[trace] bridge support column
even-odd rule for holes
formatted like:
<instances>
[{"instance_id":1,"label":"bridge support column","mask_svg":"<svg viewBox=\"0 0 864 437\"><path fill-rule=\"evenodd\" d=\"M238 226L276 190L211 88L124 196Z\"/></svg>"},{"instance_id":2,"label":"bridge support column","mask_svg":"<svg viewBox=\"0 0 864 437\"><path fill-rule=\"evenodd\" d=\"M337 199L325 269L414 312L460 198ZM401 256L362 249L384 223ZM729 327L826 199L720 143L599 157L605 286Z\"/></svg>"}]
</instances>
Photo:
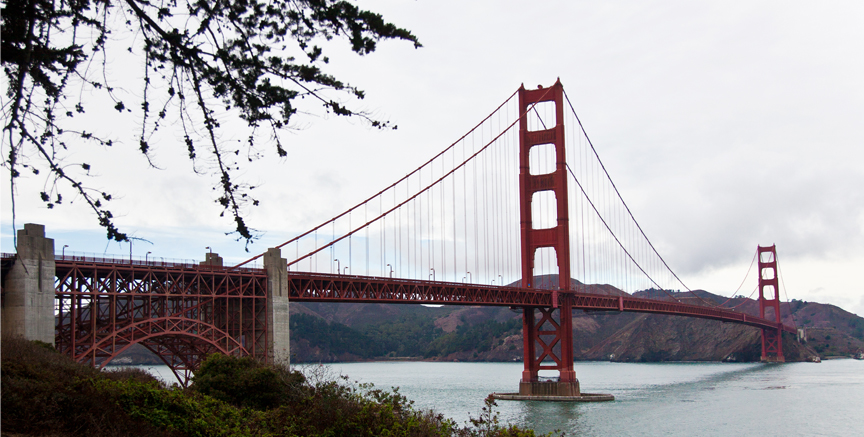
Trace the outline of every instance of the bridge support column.
<instances>
[{"instance_id":1,"label":"bridge support column","mask_svg":"<svg viewBox=\"0 0 864 437\"><path fill-rule=\"evenodd\" d=\"M776 250L776 245L765 247L757 246L757 253L759 273L758 280L760 312L760 317L776 320L777 328L762 328L762 347L761 362L785 362L782 349L782 323L778 284ZM767 314L769 309L773 311L773 315Z\"/></svg>"},{"instance_id":2,"label":"bridge support column","mask_svg":"<svg viewBox=\"0 0 864 437\"><path fill-rule=\"evenodd\" d=\"M286 365L290 364L290 336L287 259L281 257L281 250L277 248L269 248L263 259L264 266L267 273L267 329L266 333L267 352L268 362Z\"/></svg>"},{"instance_id":3,"label":"bridge support column","mask_svg":"<svg viewBox=\"0 0 864 437\"><path fill-rule=\"evenodd\" d=\"M520 126L520 213L522 264L522 287L527 288L538 288L534 276L536 250L543 248L554 248L558 271L558 280L552 291L549 308L523 308L524 368L520 385L520 396L579 396L580 392L573 366L571 305L568 198L563 109L563 88L559 80L550 88L527 90L523 86L519 90ZM556 226L536 229L532 208L533 195L542 192L551 192L556 197ZM531 148L543 145L550 145L554 148L556 166L554 172L543 174L531 174L529 159ZM555 124L548 126L541 121L542 130L530 130L527 118L534 105L543 102L552 102L555 107ZM541 381L538 375L539 370L559 370L557 381ZM539 311L540 319L535 321L535 311Z\"/></svg>"},{"instance_id":4,"label":"bridge support column","mask_svg":"<svg viewBox=\"0 0 864 437\"><path fill-rule=\"evenodd\" d=\"M55 345L55 324L54 311L55 289L55 270L54 239L45 238L45 230L43 225L35 224L25 224L24 229L18 230L17 237L17 258L3 284L2 329L4 334L19 335L29 340L38 340Z\"/></svg>"},{"instance_id":5,"label":"bridge support column","mask_svg":"<svg viewBox=\"0 0 864 437\"><path fill-rule=\"evenodd\" d=\"M525 308L523 312L524 361L525 365L519 387L519 395L524 396L581 396L579 382L575 376L572 356L572 305L569 298L562 296L562 301L557 310L553 308ZM542 380L539 374L539 370L559 370L558 380ZM554 365L544 365L543 361L554 361ZM540 320L536 322L535 311L540 313Z\"/></svg>"}]
</instances>

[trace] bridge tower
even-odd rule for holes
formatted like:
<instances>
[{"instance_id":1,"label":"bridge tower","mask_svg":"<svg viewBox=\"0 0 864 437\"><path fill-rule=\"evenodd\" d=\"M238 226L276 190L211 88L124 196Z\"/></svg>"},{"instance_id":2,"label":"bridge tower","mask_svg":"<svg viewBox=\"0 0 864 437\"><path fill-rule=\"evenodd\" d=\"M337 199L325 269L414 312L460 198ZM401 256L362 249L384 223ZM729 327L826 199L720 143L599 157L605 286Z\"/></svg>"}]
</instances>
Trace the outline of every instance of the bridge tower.
<instances>
[{"instance_id":1,"label":"bridge tower","mask_svg":"<svg viewBox=\"0 0 864 437\"><path fill-rule=\"evenodd\" d=\"M777 268L776 245L765 247L757 246L757 253L759 273L758 287L759 291L759 297L760 317L767 318L766 310L773 309L773 319L777 324L777 328L762 328L762 347L761 362L785 362L782 349L782 323L780 306Z\"/></svg>"},{"instance_id":2,"label":"bridge tower","mask_svg":"<svg viewBox=\"0 0 864 437\"><path fill-rule=\"evenodd\" d=\"M534 264L537 248L554 248L558 267L558 290L553 290L551 307L535 309L531 307L523 307L524 368L520 385L520 396L579 396L580 392L573 365L572 336L572 302L570 281L569 226L563 112L563 87L559 80L552 87L527 90L523 86L519 88L520 137L520 207L522 288L534 288ZM532 200L534 193L552 191L556 197L557 220L555 226L543 229L535 229L532 214ZM553 173L531 175L529 157L531 148L540 145L552 145L555 150L556 164ZM542 102L552 102L555 107L555 125L539 130L530 131L527 122L527 110L533 105ZM558 382L542 382L537 375L540 370L559 370Z\"/></svg>"}]
</instances>

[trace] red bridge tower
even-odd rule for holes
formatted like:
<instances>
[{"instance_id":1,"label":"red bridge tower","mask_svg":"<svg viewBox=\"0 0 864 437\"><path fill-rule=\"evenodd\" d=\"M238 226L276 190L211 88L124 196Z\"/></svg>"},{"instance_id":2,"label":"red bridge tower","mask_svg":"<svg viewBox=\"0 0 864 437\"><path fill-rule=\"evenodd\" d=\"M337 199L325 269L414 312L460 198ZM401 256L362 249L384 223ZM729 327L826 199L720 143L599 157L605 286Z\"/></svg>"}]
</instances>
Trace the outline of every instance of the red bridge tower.
<instances>
[{"instance_id":1,"label":"red bridge tower","mask_svg":"<svg viewBox=\"0 0 864 437\"><path fill-rule=\"evenodd\" d=\"M520 135L520 199L522 282L523 288L534 288L534 262L537 248L554 248L558 267L558 290L553 290L552 307L535 309L531 307L523 307L524 367L520 384L520 396L579 396L580 392L573 365L570 273L568 199L563 116L563 88L559 80L552 87L527 90L522 86L519 91ZM543 229L535 229L531 203L534 193L551 190L556 197L557 221L555 226ZM552 173L531 175L529 163L529 153L532 147L546 144L554 146L556 161L555 169ZM541 130L529 131L527 117L529 108L540 102L552 102L555 106L555 125ZM540 381L538 375L539 370L559 370L558 381ZM540 316L538 321L535 312Z\"/></svg>"},{"instance_id":2,"label":"red bridge tower","mask_svg":"<svg viewBox=\"0 0 864 437\"><path fill-rule=\"evenodd\" d=\"M759 282L758 280L760 318L774 320L777 324L777 328L762 328L762 348L761 361L766 362L785 362L782 349L782 336L783 326L781 317L777 269L776 246L772 245L767 247L757 246L757 253L759 273ZM766 313L768 309L773 310L773 318Z\"/></svg>"}]
</instances>

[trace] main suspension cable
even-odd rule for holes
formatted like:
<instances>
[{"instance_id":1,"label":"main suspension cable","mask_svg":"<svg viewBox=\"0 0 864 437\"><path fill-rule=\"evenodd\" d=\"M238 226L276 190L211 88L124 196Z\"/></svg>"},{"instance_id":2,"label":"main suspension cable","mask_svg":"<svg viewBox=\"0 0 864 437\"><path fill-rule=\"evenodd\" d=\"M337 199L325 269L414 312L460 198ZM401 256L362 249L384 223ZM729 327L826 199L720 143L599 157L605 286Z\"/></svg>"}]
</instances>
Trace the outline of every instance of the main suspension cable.
<instances>
[{"instance_id":1,"label":"main suspension cable","mask_svg":"<svg viewBox=\"0 0 864 437\"><path fill-rule=\"evenodd\" d=\"M624 252L639 269L650 281L671 298L680 303L680 300L676 298L664 289L642 268L620 241L600 213L592 201L588 196L581 184L569 166L569 164L565 164L567 169L582 192L584 197L595 211L603 224Z\"/></svg>"},{"instance_id":2,"label":"main suspension cable","mask_svg":"<svg viewBox=\"0 0 864 437\"><path fill-rule=\"evenodd\" d=\"M424 168L453 148L469 135L471 134L479 127L488 120L518 94L518 89L501 104L481 121L465 134L442 151L416 169L387 187L339 215L325 222L310 230L276 246L276 248L281 248L302 238L314 232L330 223L343 217L347 214L369 202L380 195L396 186ZM263 256L266 252L255 256L228 269L230 270L245 265Z\"/></svg>"},{"instance_id":3,"label":"main suspension cable","mask_svg":"<svg viewBox=\"0 0 864 437\"><path fill-rule=\"evenodd\" d=\"M601 160L577 114L566 92L567 91L563 91L564 96L570 108L572 113L576 119L584 136L616 194L621 201L627 212L648 244L666 268L683 287L700 301L711 306L716 306L716 304L707 302L692 291L678 276L671 268L662 256L661 256L636 220L629 207L626 203L623 198Z\"/></svg>"},{"instance_id":4,"label":"main suspension cable","mask_svg":"<svg viewBox=\"0 0 864 437\"><path fill-rule=\"evenodd\" d=\"M436 180L432 182L427 186L416 193L412 196L406 199L401 203L388 210L383 212L373 219L342 236L333 240L326 245L319 247L316 246L316 249L306 254L295 260L288 263L288 266L294 265L301 260L312 256L334 244L335 244L363 229L368 227L393 211L417 198L422 194L428 191L463 167L467 165L469 161L474 162L473 159L482 153L518 123L521 117L517 117L513 122L508 125L505 129L495 136L488 142L465 160L445 174ZM300 238L299 236L282 245L287 244ZM526 109L526 113L532 109L537 103L536 103L532 105L532 107ZM249 260L235 267L239 266L257 258L257 257ZM427 197L428 198L431 206L431 195ZM378 195L371 197L370 200L378 196ZM551 88L550 88L545 92L548 93ZM430 259L434 255L430 254ZM524 117L525 113L520 115ZM545 97L545 93L541 98ZM325 224L330 222L328 220ZM340 217L345 214L344 212ZM431 219L430 221L430 227L431 225ZM264 254L257 256L259 257ZM476 196L475 201L476 203ZM431 227L430 232L431 234Z\"/></svg>"},{"instance_id":5,"label":"main suspension cable","mask_svg":"<svg viewBox=\"0 0 864 437\"><path fill-rule=\"evenodd\" d=\"M733 299L737 294L746 281L755 262L758 254L758 249L754 254L753 258L746 274L742 282L738 287L727 300L717 306L721 306L721 307Z\"/></svg>"}]
</instances>

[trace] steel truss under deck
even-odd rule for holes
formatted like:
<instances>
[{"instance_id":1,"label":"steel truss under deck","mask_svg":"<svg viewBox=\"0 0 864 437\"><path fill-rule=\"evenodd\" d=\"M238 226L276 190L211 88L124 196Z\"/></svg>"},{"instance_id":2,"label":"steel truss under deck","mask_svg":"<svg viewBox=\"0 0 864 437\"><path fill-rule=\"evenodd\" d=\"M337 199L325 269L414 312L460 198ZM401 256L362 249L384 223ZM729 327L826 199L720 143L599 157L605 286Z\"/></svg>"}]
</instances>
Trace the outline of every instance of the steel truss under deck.
<instances>
[{"instance_id":1,"label":"steel truss under deck","mask_svg":"<svg viewBox=\"0 0 864 437\"><path fill-rule=\"evenodd\" d=\"M231 271L195 266L165 266L58 260L56 264L56 348L79 362L101 367L134 344L139 343L155 353L170 367L184 385L206 355L214 352L254 357L267 361L267 276L263 270L249 269Z\"/></svg>"}]
</instances>

